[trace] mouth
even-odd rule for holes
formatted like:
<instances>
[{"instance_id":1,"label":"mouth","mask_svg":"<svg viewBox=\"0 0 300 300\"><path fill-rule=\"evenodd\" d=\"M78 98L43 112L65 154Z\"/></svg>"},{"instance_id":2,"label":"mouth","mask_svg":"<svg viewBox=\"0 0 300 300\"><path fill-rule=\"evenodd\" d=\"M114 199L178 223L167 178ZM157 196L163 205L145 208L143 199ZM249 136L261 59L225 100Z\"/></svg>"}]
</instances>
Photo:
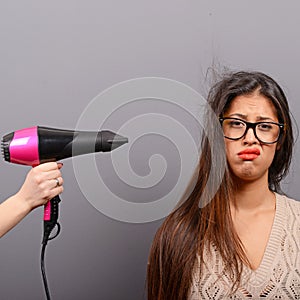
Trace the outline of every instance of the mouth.
<instances>
[{"instance_id":1,"label":"mouth","mask_svg":"<svg viewBox=\"0 0 300 300\"><path fill-rule=\"evenodd\" d=\"M238 153L239 158L241 158L243 160L253 160L257 158L260 154L260 150L258 149L246 149Z\"/></svg>"}]
</instances>

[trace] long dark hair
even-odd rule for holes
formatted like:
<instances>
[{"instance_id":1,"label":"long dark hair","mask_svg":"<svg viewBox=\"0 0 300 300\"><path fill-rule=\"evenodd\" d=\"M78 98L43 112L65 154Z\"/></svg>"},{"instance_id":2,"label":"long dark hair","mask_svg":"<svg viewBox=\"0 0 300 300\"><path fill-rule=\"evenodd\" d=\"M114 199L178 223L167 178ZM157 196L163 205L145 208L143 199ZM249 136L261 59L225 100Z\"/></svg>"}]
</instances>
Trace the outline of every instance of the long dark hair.
<instances>
[{"instance_id":1,"label":"long dark hair","mask_svg":"<svg viewBox=\"0 0 300 300\"><path fill-rule=\"evenodd\" d=\"M232 280L232 293L236 290L240 283L243 264L250 265L241 242L234 228L230 212L230 201L234 194L234 183L227 165L222 176L222 181L217 191L211 199L204 199L205 206L199 204L199 200L203 197L213 162L211 152L212 147L206 135L202 141L202 150L200 156L196 183L190 195L166 219L155 235L150 252L147 273L148 300L168 300L172 299L181 300L187 299L192 282L192 277L198 256L200 260L200 277L204 261L204 251L207 245L213 245L220 254L225 266L224 270ZM287 100L282 89L271 77L259 72L237 72L226 75L211 88L208 97L208 102L214 114L219 118L225 112L234 98L240 95L249 95L255 91L271 100L276 109L279 122L286 125L278 143L277 150L269 170L268 184L271 191L280 192L280 182L287 173L291 162L293 139L292 127Z\"/></svg>"}]
</instances>

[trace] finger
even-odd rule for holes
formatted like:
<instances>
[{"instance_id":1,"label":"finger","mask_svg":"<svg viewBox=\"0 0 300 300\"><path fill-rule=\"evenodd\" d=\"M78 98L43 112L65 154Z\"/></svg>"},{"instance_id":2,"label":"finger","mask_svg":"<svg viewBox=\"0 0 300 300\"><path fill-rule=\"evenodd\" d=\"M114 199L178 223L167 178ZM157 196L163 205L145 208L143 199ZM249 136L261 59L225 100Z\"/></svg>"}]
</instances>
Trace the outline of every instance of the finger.
<instances>
[{"instance_id":1,"label":"finger","mask_svg":"<svg viewBox=\"0 0 300 300\"><path fill-rule=\"evenodd\" d=\"M47 201L53 199L54 197L62 193L64 189L63 186L59 186L49 191L47 198L44 199Z\"/></svg>"},{"instance_id":2,"label":"finger","mask_svg":"<svg viewBox=\"0 0 300 300\"><path fill-rule=\"evenodd\" d=\"M46 177L47 175L47 178L51 178L51 179L55 178L62 177L62 173L58 170L52 170L54 171L50 171L45 174Z\"/></svg>"},{"instance_id":3,"label":"finger","mask_svg":"<svg viewBox=\"0 0 300 300\"><path fill-rule=\"evenodd\" d=\"M59 177L63 177L62 176L61 172L57 169L58 170L45 171L39 174L40 175L40 179L43 180L49 180L54 179Z\"/></svg>"},{"instance_id":4,"label":"finger","mask_svg":"<svg viewBox=\"0 0 300 300\"><path fill-rule=\"evenodd\" d=\"M43 171L48 172L46 171L54 170L58 169L58 164L55 162L45 162L47 163L43 163L35 167L35 169L39 171Z\"/></svg>"},{"instance_id":5,"label":"finger","mask_svg":"<svg viewBox=\"0 0 300 300\"><path fill-rule=\"evenodd\" d=\"M50 190L49 195L49 200L62 193L64 189L63 186L59 186L57 187L53 188L55 189Z\"/></svg>"},{"instance_id":6,"label":"finger","mask_svg":"<svg viewBox=\"0 0 300 300\"><path fill-rule=\"evenodd\" d=\"M58 178L55 178L54 181L55 181L55 185L54 188L60 186L60 182Z\"/></svg>"},{"instance_id":7,"label":"finger","mask_svg":"<svg viewBox=\"0 0 300 300\"><path fill-rule=\"evenodd\" d=\"M35 167L36 169L37 167L37 170L43 171L47 171L61 169L63 167L63 163L61 162L46 162L48 163L43 163Z\"/></svg>"},{"instance_id":8,"label":"finger","mask_svg":"<svg viewBox=\"0 0 300 300\"><path fill-rule=\"evenodd\" d=\"M61 162L57 162L58 169L61 169L63 167L63 163Z\"/></svg>"},{"instance_id":9,"label":"finger","mask_svg":"<svg viewBox=\"0 0 300 300\"><path fill-rule=\"evenodd\" d=\"M63 178L61 177L56 177L58 178L54 178L54 179L50 181L54 181L54 187L52 188L55 188L61 186L63 183Z\"/></svg>"}]
</instances>

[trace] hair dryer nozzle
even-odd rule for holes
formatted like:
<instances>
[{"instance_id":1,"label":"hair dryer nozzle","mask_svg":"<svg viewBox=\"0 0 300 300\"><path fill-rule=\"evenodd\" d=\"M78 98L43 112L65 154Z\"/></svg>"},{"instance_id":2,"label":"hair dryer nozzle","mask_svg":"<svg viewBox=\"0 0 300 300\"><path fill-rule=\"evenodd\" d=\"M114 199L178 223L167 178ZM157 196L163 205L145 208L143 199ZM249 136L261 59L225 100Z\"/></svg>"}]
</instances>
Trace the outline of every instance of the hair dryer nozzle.
<instances>
[{"instance_id":1,"label":"hair dryer nozzle","mask_svg":"<svg viewBox=\"0 0 300 300\"><path fill-rule=\"evenodd\" d=\"M126 143L128 143L128 138L122 136L110 131L102 131L101 133L102 135L101 140L102 138L102 143L103 150L101 150L105 152L107 151L111 151L117 148Z\"/></svg>"}]
</instances>

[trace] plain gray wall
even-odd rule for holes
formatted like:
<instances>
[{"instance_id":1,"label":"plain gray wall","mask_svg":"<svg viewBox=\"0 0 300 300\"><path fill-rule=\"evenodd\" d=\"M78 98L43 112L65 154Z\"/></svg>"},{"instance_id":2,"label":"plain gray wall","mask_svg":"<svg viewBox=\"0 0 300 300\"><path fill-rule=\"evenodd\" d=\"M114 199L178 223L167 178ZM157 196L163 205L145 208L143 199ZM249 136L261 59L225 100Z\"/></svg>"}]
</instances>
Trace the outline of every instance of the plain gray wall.
<instances>
[{"instance_id":1,"label":"plain gray wall","mask_svg":"<svg viewBox=\"0 0 300 300\"><path fill-rule=\"evenodd\" d=\"M299 13L300 5L298 1L242 1L238 0L216 1L189 0L143 1L139 0L75 1L2 1L0 5L0 91L1 107L0 136L17 129L37 125L71 129L75 127L80 116L90 101L104 90L122 81L145 76L163 77L173 79L188 85L201 93L207 91L206 71L214 62L232 69L258 70L270 74L281 84L287 94L294 118L299 121L300 114L299 55L300 51L299 28ZM53 300L84 299L98 299L119 300L146 299L144 290L147 258L152 238L162 220L139 224L119 222L97 211L82 194L75 177L71 160L65 160L63 171L66 186L62 198L60 217L62 232L56 240L49 242L46 255L46 269ZM0 241L0 300L45 299L39 266L40 246L42 230L42 209L36 209ZM17 191L24 179L29 167L12 165L0 160L1 181L0 185L1 201ZM299 200L299 142L297 142L290 176L285 181L283 189L291 196ZM158 146L154 143L138 144L135 166L142 174L147 165L138 154L146 150L155 154ZM168 151L158 151L168 156Z\"/></svg>"}]
</instances>

